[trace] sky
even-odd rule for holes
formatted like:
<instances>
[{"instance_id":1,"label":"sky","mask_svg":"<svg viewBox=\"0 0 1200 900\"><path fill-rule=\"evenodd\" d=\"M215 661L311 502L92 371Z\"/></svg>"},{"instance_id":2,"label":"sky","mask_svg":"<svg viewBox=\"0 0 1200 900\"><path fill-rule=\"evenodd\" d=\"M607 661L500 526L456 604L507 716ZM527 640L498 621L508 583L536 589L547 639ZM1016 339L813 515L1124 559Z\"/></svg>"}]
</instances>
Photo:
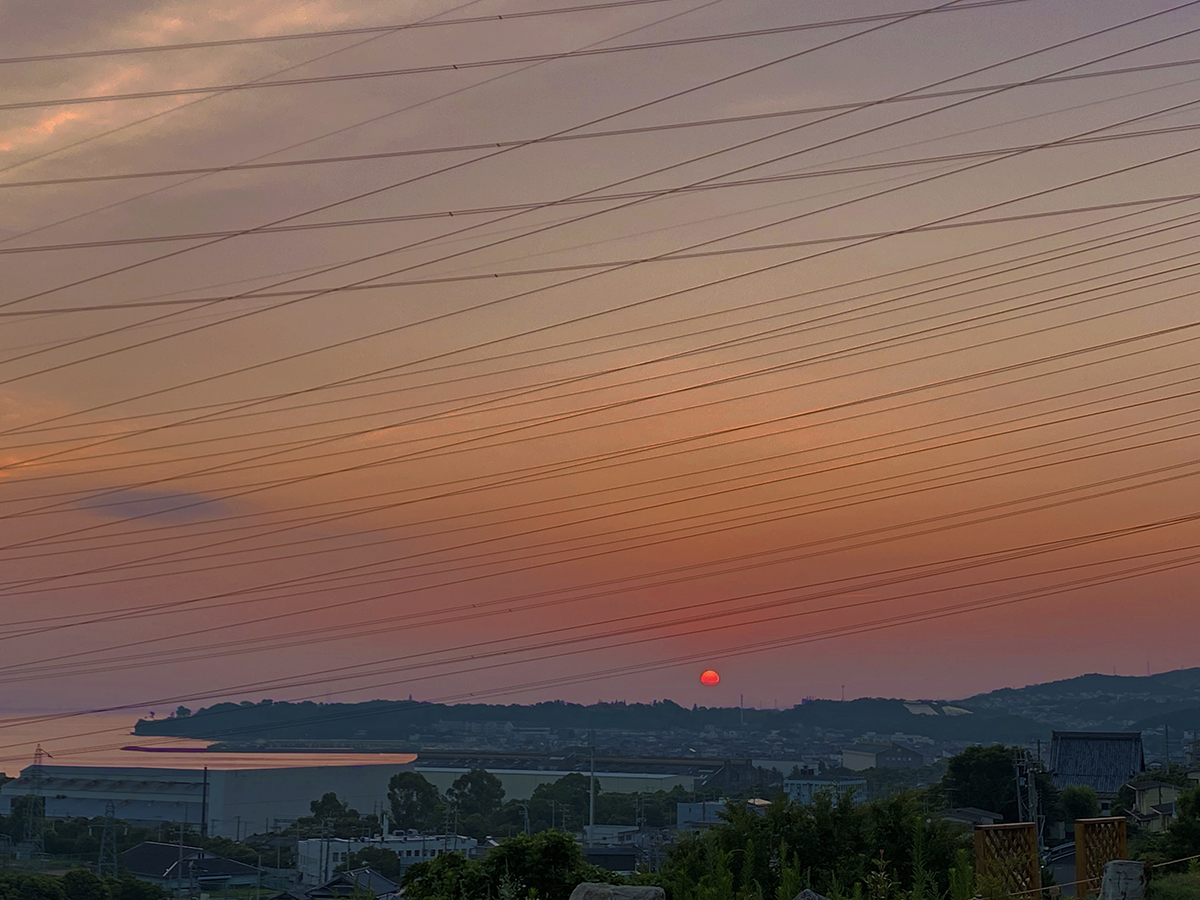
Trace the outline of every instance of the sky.
<instances>
[{"instance_id":1,"label":"sky","mask_svg":"<svg viewBox=\"0 0 1200 900\"><path fill-rule=\"evenodd\" d=\"M813 0L630 0L557 5L539 0L117 3L16 3L0 9L0 199L0 603L4 708L163 708L229 699L642 700L785 706L809 697L951 698L1095 671L1133 674L1196 665L1198 279L1197 4L1140 0ZM704 668L722 673L717 688L699 684Z\"/></svg>"}]
</instances>

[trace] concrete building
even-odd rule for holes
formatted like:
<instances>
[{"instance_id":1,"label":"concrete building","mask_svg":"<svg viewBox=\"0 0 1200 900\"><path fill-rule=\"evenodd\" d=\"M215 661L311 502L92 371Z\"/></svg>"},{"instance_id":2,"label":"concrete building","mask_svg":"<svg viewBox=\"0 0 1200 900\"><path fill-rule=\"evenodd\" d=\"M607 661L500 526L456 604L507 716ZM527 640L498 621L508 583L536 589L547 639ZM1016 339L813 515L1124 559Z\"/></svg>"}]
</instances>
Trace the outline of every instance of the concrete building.
<instances>
[{"instance_id":1,"label":"concrete building","mask_svg":"<svg viewBox=\"0 0 1200 900\"><path fill-rule=\"evenodd\" d=\"M860 771L873 768L917 769L924 765L924 755L919 751L894 742L859 742L842 750L842 767L851 771Z\"/></svg>"},{"instance_id":2,"label":"concrete building","mask_svg":"<svg viewBox=\"0 0 1200 900\"><path fill-rule=\"evenodd\" d=\"M277 820L291 820L311 813L310 802L330 790L357 809L370 811L386 798L388 779L404 766L389 764L222 770L218 769L158 768L44 765L39 783L31 777L33 766L24 769L19 778L0 786L0 814L9 814L13 797L25 795L36 787L44 798L48 818L103 817L107 802L113 802L118 819L149 825L168 823L206 824L209 834L235 838L273 827Z\"/></svg>"},{"instance_id":3,"label":"concrete building","mask_svg":"<svg viewBox=\"0 0 1200 900\"><path fill-rule=\"evenodd\" d=\"M796 779L784 779L784 791L793 803L810 804L822 793L828 793L836 803L847 797L851 798L853 803L857 804L866 802L867 784L865 779L852 777L836 776L813 776Z\"/></svg>"},{"instance_id":4,"label":"concrete building","mask_svg":"<svg viewBox=\"0 0 1200 900\"><path fill-rule=\"evenodd\" d=\"M388 780L399 771L418 771L444 793L461 776L474 768L484 768L502 781L506 799L527 800L539 785L551 783L571 773L588 774L592 761L585 756L512 755L496 756L444 753L398 756L331 753L237 754L189 752L178 767L42 765L39 778L33 778L35 766L26 767L17 779L0 786L0 814L9 814L13 798L37 791L45 798L46 815L51 818L102 817L110 800L119 819L152 826L161 823L183 823L206 828L209 834L235 838L279 827L311 812L310 803L329 791L364 813L385 806ZM623 793L668 791L679 785L690 791L738 767L724 760L596 758L594 771L602 791ZM172 753L145 753L137 761L174 761ZM258 756L263 766L252 766Z\"/></svg>"},{"instance_id":5,"label":"concrete building","mask_svg":"<svg viewBox=\"0 0 1200 900\"><path fill-rule=\"evenodd\" d=\"M744 804L746 808L760 815L765 815L766 809L771 805L770 801L755 798L743 801L732 801L728 799L696 802L681 802L676 804L677 816L676 829L688 831L698 831L724 822L722 816L731 802Z\"/></svg>"},{"instance_id":6,"label":"concrete building","mask_svg":"<svg viewBox=\"0 0 1200 900\"><path fill-rule=\"evenodd\" d=\"M316 838L298 840L296 853L297 867L302 884L319 885L332 878L337 867L348 862L352 855L365 848L385 849L397 853L402 870L415 863L429 860L448 852L456 852L475 858L487 848L474 838L458 835L437 835L410 832L404 833L366 839Z\"/></svg>"}]
</instances>

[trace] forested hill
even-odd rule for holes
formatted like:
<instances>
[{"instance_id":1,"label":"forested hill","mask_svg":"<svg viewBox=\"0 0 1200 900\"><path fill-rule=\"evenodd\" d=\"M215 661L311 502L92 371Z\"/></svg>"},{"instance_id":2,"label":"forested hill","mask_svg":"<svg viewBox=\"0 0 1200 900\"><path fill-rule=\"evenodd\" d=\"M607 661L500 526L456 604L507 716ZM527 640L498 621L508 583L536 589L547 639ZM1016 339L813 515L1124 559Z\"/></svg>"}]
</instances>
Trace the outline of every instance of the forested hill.
<instances>
[{"instance_id":1,"label":"forested hill","mask_svg":"<svg viewBox=\"0 0 1200 900\"><path fill-rule=\"evenodd\" d=\"M702 731L709 726L758 732L791 729L802 726L843 731L855 736L867 731L886 733L901 731L946 740L995 741L1031 740L1049 734L1043 726L1004 712L976 714L942 704L913 704L891 699L860 699L847 702L816 700L784 710L705 707L686 708L668 700L651 703L602 703L591 705L550 702L527 705L441 704L406 701L374 701L352 704L331 704L271 702L218 704L192 713L182 710L171 718L139 721L134 733L227 740L253 740L258 739L410 741L442 722L471 722L578 732L591 729L633 732Z\"/></svg>"},{"instance_id":2,"label":"forested hill","mask_svg":"<svg viewBox=\"0 0 1200 900\"><path fill-rule=\"evenodd\" d=\"M835 730L856 736L864 732L922 734L939 740L1024 741L1047 737L1050 730L1148 729L1162 726L1195 728L1200 720L1200 667L1144 676L1115 676L1094 674L1021 688L1007 688L953 702L908 702L894 699L816 700L782 710L681 706L673 702L575 704L558 701L524 705L461 704L457 705L383 700L345 704L263 702L223 703L191 713L181 708L173 717L138 721L135 734L251 741L257 739L410 741L441 723L468 722L505 726L548 728L559 732L601 730L634 732L701 731L710 726L723 730L739 728L743 715L746 731L788 730L801 726Z\"/></svg>"},{"instance_id":3,"label":"forested hill","mask_svg":"<svg viewBox=\"0 0 1200 900\"><path fill-rule=\"evenodd\" d=\"M959 704L978 713L1006 713L1037 721L1059 730L1143 730L1166 724L1172 727L1197 728L1200 721L1200 668L1190 668L1143 676L1121 676L1093 674L1016 689L1001 689L965 699Z\"/></svg>"}]
</instances>

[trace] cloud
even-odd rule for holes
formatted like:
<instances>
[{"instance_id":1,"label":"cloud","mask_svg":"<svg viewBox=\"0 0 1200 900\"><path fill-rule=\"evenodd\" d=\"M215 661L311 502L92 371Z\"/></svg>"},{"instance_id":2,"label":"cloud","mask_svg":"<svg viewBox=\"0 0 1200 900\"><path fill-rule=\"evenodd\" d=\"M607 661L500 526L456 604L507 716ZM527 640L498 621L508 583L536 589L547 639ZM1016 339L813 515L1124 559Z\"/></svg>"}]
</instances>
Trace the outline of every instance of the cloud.
<instances>
[{"instance_id":1,"label":"cloud","mask_svg":"<svg viewBox=\"0 0 1200 900\"><path fill-rule=\"evenodd\" d=\"M106 518L127 519L152 518L157 521L179 523L205 520L228 514L232 511L233 505L221 498L212 498L197 493L157 491L140 489L130 489L104 493L78 501L74 504L79 508Z\"/></svg>"}]
</instances>

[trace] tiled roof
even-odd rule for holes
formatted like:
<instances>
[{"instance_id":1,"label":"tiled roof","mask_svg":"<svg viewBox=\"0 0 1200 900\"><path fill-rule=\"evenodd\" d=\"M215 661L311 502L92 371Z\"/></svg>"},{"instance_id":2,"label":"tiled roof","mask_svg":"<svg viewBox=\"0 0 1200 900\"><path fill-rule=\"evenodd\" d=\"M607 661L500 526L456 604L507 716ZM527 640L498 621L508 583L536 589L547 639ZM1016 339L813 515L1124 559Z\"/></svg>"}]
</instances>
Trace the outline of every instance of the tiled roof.
<instances>
[{"instance_id":1,"label":"tiled roof","mask_svg":"<svg viewBox=\"0 0 1200 900\"><path fill-rule=\"evenodd\" d=\"M1145 770L1144 754L1140 732L1053 732L1050 757L1050 766L1056 788L1074 784L1091 786L1098 794L1115 795L1123 785Z\"/></svg>"},{"instance_id":2,"label":"tiled roof","mask_svg":"<svg viewBox=\"0 0 1200 900\"><path fill-rule=\"evenodd\" d=\"M129 870L132 874L160 878L177 863L181 855L186 860L202 856L204 851L199 848L174 844L146 841L120 854L121 866Z\"/></svg>"}]
</instances>

